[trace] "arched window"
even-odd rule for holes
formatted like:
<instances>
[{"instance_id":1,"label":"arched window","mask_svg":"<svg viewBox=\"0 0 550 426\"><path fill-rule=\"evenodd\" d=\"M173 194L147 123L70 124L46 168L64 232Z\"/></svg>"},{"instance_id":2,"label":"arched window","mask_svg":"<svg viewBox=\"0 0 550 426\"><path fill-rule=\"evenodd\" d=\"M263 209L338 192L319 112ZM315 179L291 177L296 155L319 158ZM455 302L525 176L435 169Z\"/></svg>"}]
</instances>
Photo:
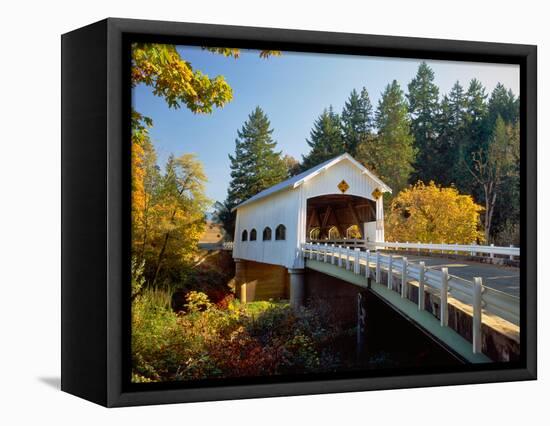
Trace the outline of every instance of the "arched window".
<instances>
[{"instance_id":1,"label":"arched window","mask_svg":"<svg viewBox=\"0 0 550 426\"><path fill-rule=\"evenodd\" d=\"M270 227L265 227L263 231L263 241L267 241L272 239L272 232Z\"/></svg>"},{"instance_id":2,"label":"arched window","mask_svg":"<svg viewBox=\"0 0 550 426\"><path fill-rule=\"evenodd\" d=\"M346 231L346 238L351 239L360 239L361 237L361 233L359 227L356 225L351 225Z\"/></svg>"},{"instance_id":3,"label":"arched window","mask_svg":"<svg viewBox=\"0 0 550 426\"><path fill-rule=\"evenodd\" d=\"M309 234L309 238L312 240L318 240L320 237L320 231L321 231L319 227L314 227L316 228L311 229Z\"/></svg>"},{"instance_id":4,"label":"arched window","mask_svg":"<svg viewBox=\"0 0 550 426\"><path fill-rule=\"evenodd\" d=\"M243 230L242 233L241 240L243 241L247 241L248 239L248 235L247 230Z\"/></svg>"},{"instance_id":5,"label":"arched window","mask_svg":"<svg viewBox=\"0 0 550 426\"><path fill-rule=\"evenodd\" d=\"M250 241L256 241L257 239L257 233L256 229L253 228L250 232Z\"/></svg>"},{"instance_id":6,"label":"arched window","mask_svg":"<svg viewBox=\"0 0 550 426\"><path fill-rule=\"evenodd\" d=\"M339 231L337 227L334 226L330 228L328 234L329 239L337 239L341 238Z\"/></svg>"},{"instance_id":7,"label":"arched window","mask_svg":"<svg viewBox=\"0 0 550 426\"><path fill-rule=\"evenodd\" d=\"M277 240L285 240L286 238L286 228L284 225L280 224L279 224L276 229L275 238Z\"/></svg>"}]
</instances>

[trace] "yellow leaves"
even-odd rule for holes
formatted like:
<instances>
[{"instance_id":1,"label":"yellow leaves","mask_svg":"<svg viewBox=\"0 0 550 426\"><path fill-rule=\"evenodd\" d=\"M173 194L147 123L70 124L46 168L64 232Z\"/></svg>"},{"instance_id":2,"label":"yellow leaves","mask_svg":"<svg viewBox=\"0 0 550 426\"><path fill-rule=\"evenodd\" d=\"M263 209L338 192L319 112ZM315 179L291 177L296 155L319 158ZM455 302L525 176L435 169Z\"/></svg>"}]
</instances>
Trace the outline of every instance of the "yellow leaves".
<instances>
[{"instance_id":1,"label":"yellow leaves","mask_svg":"<svg viewBox=\"0 0 550 426\"><path fill-rule=\"evenodd\" d=\"M164 98L170 107L177 109L183 104L196 113L210 113L214 106L222 107L232 99L232 90L222 75L212 79L198 71L194 71L190 63L182 59L174 45L161 44L135 43L132 46L132 86L142 83L152 87L154 95Z\"/></svg>"},{"instance_id":2,"label":"yellow leaves","mask_svg":"<svg viewBox=\"0 0 550 426\"><path fill-rule=\"evenodd\" d=\"M427 185L419 181L417 184L402 191L392 201L386 220L386 236L389 241L398 241L469 244L475 241L483 240L483 235L479 228L479 215L483 208L475 203L470 195L461 195L454 187L444 188L437 186L432 182Z\"/></svg>"},{"instance_id":3,"label":"yellow leaves","mask_svg":"<svg viewBox=\"0 0 550 426\"><path fill-rule=\"evenodd\" d=\"M193 70L191 64L182 58L174 45L143 43L133 43L132 48L132 64L131 77L133 86L142 83L152 87L155 96L163 97L171 108L180 108L182 104L195 113L211 113L214 107L222 107L233 99L233 90L222 75L211 78L198 70ZM206 47L202 49L229 57L238 58L241 50L234 48L212 47ZM260 58L267 58L271 56L281 56L281 51L265 50L260 52Z\"/></svg>"}]
</instances>

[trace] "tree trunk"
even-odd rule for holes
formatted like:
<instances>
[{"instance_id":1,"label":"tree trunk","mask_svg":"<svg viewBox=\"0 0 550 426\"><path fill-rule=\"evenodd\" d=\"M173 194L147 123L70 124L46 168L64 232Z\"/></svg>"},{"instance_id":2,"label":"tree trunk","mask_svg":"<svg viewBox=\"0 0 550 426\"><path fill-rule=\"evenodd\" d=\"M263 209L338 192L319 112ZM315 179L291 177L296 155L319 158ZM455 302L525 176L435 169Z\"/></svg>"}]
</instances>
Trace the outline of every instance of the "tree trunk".
<instances>
[{"instance_id":1,"label":"tree trunk","mask_svg":"<svg viewBox=\"0 0 550 426\"><path fill-rule=\"evenodd\" d=\"M170 234L168 231L165 236L164 242L158 257L157 264L154 275L153 277L151 286L154 288L156 283L157 278L160 270L164 254L165 253Z\"/></svg>"}]
</instances>

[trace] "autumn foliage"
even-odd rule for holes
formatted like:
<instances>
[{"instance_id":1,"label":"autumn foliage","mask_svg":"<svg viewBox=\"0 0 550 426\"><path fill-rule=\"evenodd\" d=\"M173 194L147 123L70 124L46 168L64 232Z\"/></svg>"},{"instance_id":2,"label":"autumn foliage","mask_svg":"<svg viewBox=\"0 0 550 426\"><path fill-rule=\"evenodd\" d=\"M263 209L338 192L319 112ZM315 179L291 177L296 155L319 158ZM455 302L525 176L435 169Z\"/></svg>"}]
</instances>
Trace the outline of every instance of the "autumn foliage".
<instances>
[{"instance_id":1,"label":"autumn foliage","mask_svg":"<svg viewBox=\"0 0 550 426\"><path fill-rule=\"evenodd\" d=\"M260 307L254 310L251 305L243 305L231 299L225 306L214 305L203 292L191 292L187 295L186 310L175 314L169 307L169 298L161 291L149 289L139 295L133 303L132 318L132 339L133 373L132 378L133 382L189 380L235 377L249 377L280 374L291 374L331 370L334 366L335 357L322 349L342 332L327 317L312 309L305 308L298 312L293 312L287 304L263 302Z\"/></svg>"},{"instance_id":2,"label":"autumn foliage","mask_svg":"<svg viewBox=\"0 0 550 426\"><path fill-rule=\"evenodd\" d=\"M483 234L480 230L480 213L484 209L474 202L473 198L468 195L461 195L456 188L437 186L433 181L426 185L420 182L402 191L392 200L386 219L386 237L388 241L435 243L447 243L470 244L477 241L482 242L484 238Z\"/></svg>"}]
</instances>

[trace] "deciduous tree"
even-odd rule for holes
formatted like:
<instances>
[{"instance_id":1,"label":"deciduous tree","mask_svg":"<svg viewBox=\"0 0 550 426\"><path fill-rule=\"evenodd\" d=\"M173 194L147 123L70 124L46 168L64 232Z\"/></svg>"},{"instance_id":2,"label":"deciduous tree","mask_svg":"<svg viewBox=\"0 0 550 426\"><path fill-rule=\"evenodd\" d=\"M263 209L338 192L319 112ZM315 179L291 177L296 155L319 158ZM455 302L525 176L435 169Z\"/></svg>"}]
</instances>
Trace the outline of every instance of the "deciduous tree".
<instances>
[{"instance_id":1,"label":"deciduous tree","mask_svg":"<svg viewBox=\"0 0 550 426\"><path fill-rule=\"evenodd\" d=\"M483 200L485 204L484 220L483 221L485 232L485 240L489 242L491 235L491 229L493 216L496 202L501 190L501 185L504 178L514 173L517 166L515 155L518 150L515 146L520 142L514 140L514 134L511 128L507 127L503 119L498 115L491 138L487 147L472 153L472 164L471 168L465 161L463 164L483 190Z\"/></svg>"},{"instance_id":2,"label":"deciduous tree","mask_svg":"<svg viewBox=\"0 0 550 426\"><path fill-rule=\"evenodd\" d=\"M420 182L400 192L392 201L386 220L386 238L390 241L404 241L430 243L447 243L470 244L475 241L483 239L483 235L479 230L479 217L482 207L476 204L471 196L459 194L456 188L438 186L433 182L426 184Z\"/></svg>"},{"instance_id":3,"label":"deciduous tree","mask_svg":"<svg viewBox=\"0 0 550 426\"><path fill-rule=\"evenodd\" d=\"M132 48L132 64L131 73L133 86L143 83L151 87L155 95L164 98L170 108L178 108L183 105L195 113L211 113L214 107L222 107L233 98L232 89L223 76L219 75L212 78L198 70L193 68L191 64L182 58L175 45L150 43L133 43ZM240 51L234 48L219 48L211 47L205 49L211 52L238 59ZM280 55L279 51L264 50L260 52L260 57L266 58L275 55Z\"/></svg>"},{"instance_id":4,"label":"deciduous tree","mask_svg":"<svg viewBox=\"0 0 550 426\"><path fill-rule=\"evenodd\" d=\"M191 261L197 249L196 245L205 225L205 211L210 202L205 195L205 186L206 178L202 165L196 158L194 154L185 154L179 157L170 156L167 162L165 172L160 181L155 208L156 216L154 223L155 231L151 238L152 255L149 281L152 287L156 285L162 268L166 266L176 272L178 267Z\"/></svg>"}]
</instances>

